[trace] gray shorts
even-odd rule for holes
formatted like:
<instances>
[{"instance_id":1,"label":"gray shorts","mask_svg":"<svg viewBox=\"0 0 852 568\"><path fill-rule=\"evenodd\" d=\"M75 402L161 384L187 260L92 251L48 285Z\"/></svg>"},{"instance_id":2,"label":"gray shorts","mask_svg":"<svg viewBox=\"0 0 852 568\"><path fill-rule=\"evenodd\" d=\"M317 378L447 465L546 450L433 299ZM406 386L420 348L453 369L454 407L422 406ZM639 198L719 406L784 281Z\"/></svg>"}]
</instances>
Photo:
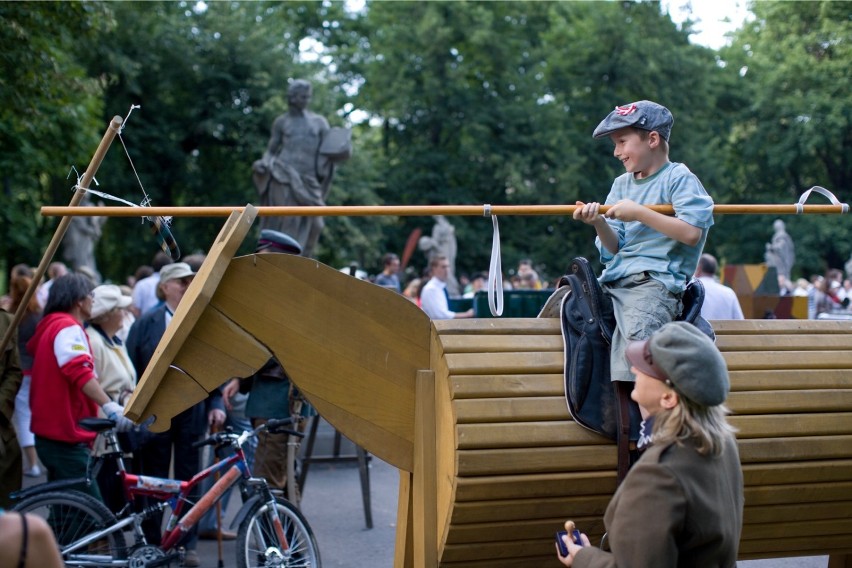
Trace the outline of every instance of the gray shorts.
<instances>
[{"instance_id":1,"label":"gray shorts","mask_svg":"<svg viewBox=\"0 0 852 568\"><path fill-rule=\"evenodd\" d=\"M646 271L645 272L602 284L603 293L612 299L616 324L611 347L611 380L616 381L627 381L634 382L635 378L630 371L630 365L624 354L628 341L645 339L666 323L673 321L682 311L681 294L673 294L660 282L651 277Z\"/></svg>"}]
</instances>

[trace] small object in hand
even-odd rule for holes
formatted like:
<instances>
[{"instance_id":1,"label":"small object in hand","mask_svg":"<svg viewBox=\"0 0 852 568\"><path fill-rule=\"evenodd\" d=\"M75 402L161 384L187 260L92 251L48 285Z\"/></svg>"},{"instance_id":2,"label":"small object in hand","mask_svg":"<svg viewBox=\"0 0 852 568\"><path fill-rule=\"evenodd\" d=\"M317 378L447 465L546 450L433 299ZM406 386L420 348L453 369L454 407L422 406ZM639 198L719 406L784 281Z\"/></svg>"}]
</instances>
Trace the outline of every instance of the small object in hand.
<instances>
[{"instance_id":1,"label":"small object in hand","mask_svg":"<svg viewBox=\"0 0 852 568\"><path fill-rule=\"evenodd\" d=\"M580 535L580 531L574 528L575 524L570 520L565 522L565 530L556 532L556 541L559 548L560 555L563 557L567 557L569 553L567 547L563 541L561 536L570 534L573 542L578 546L582 546Z\"/></svg>"}]
</instances>

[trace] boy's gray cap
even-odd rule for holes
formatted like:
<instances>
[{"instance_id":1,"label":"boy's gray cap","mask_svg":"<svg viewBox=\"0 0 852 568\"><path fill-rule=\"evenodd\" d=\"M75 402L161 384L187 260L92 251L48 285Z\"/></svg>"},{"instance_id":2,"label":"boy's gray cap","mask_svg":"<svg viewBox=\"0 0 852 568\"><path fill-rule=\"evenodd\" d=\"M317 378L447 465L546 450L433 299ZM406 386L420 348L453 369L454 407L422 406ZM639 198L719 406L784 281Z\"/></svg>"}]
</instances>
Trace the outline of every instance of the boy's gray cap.
<instances>
[{"instance_id":1,"label":"boy's gray cap","mask_svg":"<svg viewBox=\"0 0 852 568\"><path fill-rule=\"evenodd\" d=\"M596 128L593 133L593 138L600 138L606 136L619 129L631 126L645 130L657 132L668 142L673 123L673 116L667 108L652 101L642 100L622 106L617 106Z\"/></svg>"},{"instance_id":2,"label":"boy's gray cap","mask_svg":"<svg viewBox=\"0 0 852 568\"><path fill-rule=\"evenodd\" d=\"M302 248L298 241L284 233L270 229L263 229L257 244L256 252L264 251L300 255L302 252Z\"/></svg>"},{"instance_id":3,"label":"boy's gray cap","mask_svg":"<svg viewBox=\"0 0 852 568\"><path fill-rule=\"evenodd\" d=\"M679 393L696 403L706 406L717 406L725 401L730 388L729 377L725 360L713 342L692 324L679 321L667 323L645 340L629 342L625 353L627 358L634 367L653 378L670 381Z\"/></svg>"}]
</instances>

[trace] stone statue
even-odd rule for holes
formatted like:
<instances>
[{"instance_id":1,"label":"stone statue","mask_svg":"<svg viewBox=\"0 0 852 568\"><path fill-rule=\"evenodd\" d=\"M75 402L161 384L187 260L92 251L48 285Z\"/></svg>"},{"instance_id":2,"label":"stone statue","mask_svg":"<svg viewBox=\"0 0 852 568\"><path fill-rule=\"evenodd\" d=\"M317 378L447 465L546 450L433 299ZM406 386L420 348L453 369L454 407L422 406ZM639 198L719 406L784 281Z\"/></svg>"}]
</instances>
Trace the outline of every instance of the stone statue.
<instances>
[{"instance_id":1,"label":"stone statue","mask_svg":"<svg viewBox=\"0 0 852 568\"><path fill-rule=\"evenodd\" d=\"M348 129L330 128L327 119L306 109L311 99L312 89L310 83L304 80L293 80L288 90L288 111L274 120L267 149L262 158L253 163L253 181L259 193L261 206L324 206L333 177L335 164L348 159L351 153L350 133ZM297 240L302 247L304 256L313 256L314 250L324 226L323 218L318 216L297 217L293 216L279 217L261 216L260 229L271 229L288 234Z\"/></svg>"},{"instance_id":2,"label":"stone statue","mask_svg":"<svg viewBox=\"0 0 852 568\"><path fill-rule=\"evenodd\" d=\"M778 218L773 224L774 234L770 243L766 243L765 260L767 266L772 266L776 268L779 278L782 277L788 282L791 277L791 273L795 260L795 255L794 244L790 235L786 232L784 222Z\"/></svg>"},{"instance_id":3,"label":"stone statue","mask_svg":"<svg viewBox=\"0 0 852 568\"><path fill-rule=\"evenodd\" d=\"M447 283L447 291L450 297L459 297L461 293L459 285L455 275L455 264L457 253L457 243L454 226L442 215L436 215L431 236L422 236L418 242L418 248L426 253L427 261L431 261L432 257L436 255L441 255L447 257L449 264Z\"/></svg>"},{"instance_id":4,"label":"stone statue","mask_svg":"<svg viewBox=\"0 0 852 568\"><path fill-rule=\"evenodd\" d=\"M97 270L94 249L101 236L103 226L108 218L103 216L76 216L71 218L63 240L63 259L72 270L90 273L90 277L98 283L100 282L100 274ZM87 192L82 199L79 206L93 206L92 202Z\"/></svg>"}]
</instances>

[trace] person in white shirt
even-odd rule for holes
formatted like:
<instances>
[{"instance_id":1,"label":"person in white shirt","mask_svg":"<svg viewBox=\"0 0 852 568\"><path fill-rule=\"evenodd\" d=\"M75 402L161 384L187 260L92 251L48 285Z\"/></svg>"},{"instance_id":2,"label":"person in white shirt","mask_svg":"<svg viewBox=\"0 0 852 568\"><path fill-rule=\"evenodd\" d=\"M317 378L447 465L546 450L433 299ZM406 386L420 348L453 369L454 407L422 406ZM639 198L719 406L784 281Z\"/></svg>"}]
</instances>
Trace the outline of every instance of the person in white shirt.
<instances>
[{"instance_id":1,"label":"person in white shirt","mask_svg":"<svg viewBox=\"0 0 852 568\"><path fill-rule=\"evenodd\" d=\"M718 282L715 278L718 266L716 258L710 254L704 253L699 259L695 275L703 284L705 291L705 296L701 311L701 316L708 320L724 320L745 319L736 294L732 289Z\"/></svg>"},{"instance_id":2,"label":"person in white shirt","mask_svg":"<svg viewBox=\"0 0 852 568\"><path fill-rule=\"evenodd\" d=\"M156 292L159 286L160 280L160 270L165 266L173 262L170 256L161 251L156 253L152 261L152 266L155 272L147 277L142 279L135 283L132 294L133 301L131 309L134 316L138 318L150 310L159 306L162 302L157 296Z\"/></svg>"},{"instance_id":3,"label":"person in white shirt","mask_svg":"<svg viewBox=\"0 0 852 568\"><path fill-rule=\"evenodd\" d=\"M430 272L432 277L424 286L421 292L421 306L425 313L432 319L472 318L474 313L472 308L464 312L454 312L449 309L449 299L446 289L446 282L449 271L449 262L447 256L437 255L430 260Z\"/></svg>"}]
</instances>

